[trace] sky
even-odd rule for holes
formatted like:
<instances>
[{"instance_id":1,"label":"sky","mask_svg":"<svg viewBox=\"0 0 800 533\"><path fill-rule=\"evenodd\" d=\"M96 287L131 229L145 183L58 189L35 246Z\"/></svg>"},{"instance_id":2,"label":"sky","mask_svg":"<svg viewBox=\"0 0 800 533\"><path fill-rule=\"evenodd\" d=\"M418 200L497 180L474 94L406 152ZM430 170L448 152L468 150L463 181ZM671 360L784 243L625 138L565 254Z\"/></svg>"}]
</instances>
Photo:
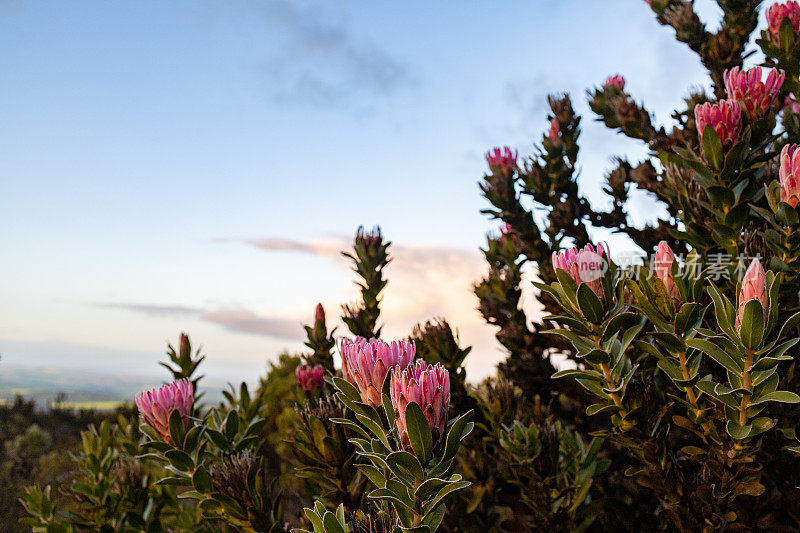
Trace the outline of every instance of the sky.
<instances>
[{"instance_id":1,"label":"sky","mask_svg":"<svg viewBox=\"0 0 800 533\"><path fill-rule=\"evenodd\" d=\"M166 341L185 331L207 351L206 373L219 380L254 381L281 349L301 350L304 324L310 322L316 301L325 304L333 326L340 305L357 297L352 273L337 251L348 246L358 225L379 225L394 245L383 306L384 337L407 335L413 323L444 314L474 349L466 364L472 381L489 375L503 355L477 311L471 286L485 271L479 248L497 224L479 213L487 205L476 186L485 170L484 152L495 145L509 145L528 155L547 127L546 94L567 91L584 119L579 185L598 209L607 204L600 190L614 154L644 157L644 148L595 122L585 102L585 91L617 72L628 78L627 90L664 124L690 87L709 85L697 57L660 25L642 1L423 2L259 1L32 2L0 0L0 264L0 373L4 365L157 376ZM639 194L630 205L630 217L639 223L653 218L653 201ZM712 2L697 1L697 10L714 30L720 13ZM624 239L612 239L612 248L625 248ZM525 309L536 308L527 291Z\"/></svg>"}]
</instances>

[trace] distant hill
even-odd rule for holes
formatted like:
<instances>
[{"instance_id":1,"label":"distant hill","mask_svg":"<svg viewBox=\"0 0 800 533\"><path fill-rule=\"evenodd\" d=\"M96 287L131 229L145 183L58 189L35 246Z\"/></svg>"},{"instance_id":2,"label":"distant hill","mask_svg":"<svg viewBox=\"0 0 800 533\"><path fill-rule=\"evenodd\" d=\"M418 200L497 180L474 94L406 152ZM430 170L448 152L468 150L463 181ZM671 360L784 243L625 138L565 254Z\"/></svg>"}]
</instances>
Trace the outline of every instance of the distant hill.
<instances>
[{"instance_id":1,"label":"distant hill","mask_svg":"<svg viewBox=\"0 0 800 533\"><path fill-rule=\"evenodd\" d=\"M62 392L66 397L66 404L78 407L111 408L119 402L132 402L135 394L139 391L159 385L166 380L166 376L156 377L121 374L107 374L40 367L28 367L8 365L0 363L0 401L10 401L18 394L34 400L41 405L51 404ZM215 403L222 398L221 391L225 384L221 383L211 383L204 380L200 383L207 392L202 401Z\"/></svg>"}]
</instances>

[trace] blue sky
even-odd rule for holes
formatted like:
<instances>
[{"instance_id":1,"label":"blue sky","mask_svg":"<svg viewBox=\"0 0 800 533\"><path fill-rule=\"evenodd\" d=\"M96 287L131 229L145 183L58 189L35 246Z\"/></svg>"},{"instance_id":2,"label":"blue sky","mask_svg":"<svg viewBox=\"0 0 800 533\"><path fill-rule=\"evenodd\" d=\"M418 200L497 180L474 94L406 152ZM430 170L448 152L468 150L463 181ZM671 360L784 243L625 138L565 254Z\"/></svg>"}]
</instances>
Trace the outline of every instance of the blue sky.
<instances>
[{"instance_id":1,"label":"blue sky","mask_svg":"<svg viewBox=\"0 0 800 533\"><path fill-rule=\"evenodd\" d=\"M568 90L584 120L580 186L599 207L604 172L616 152L641 157L642 148L592 122L583 92L617 71L628 78L628 90L663 122L690 85L708 84L696 57L657 24L644 1L435 2L29 2L0 0L0 184L0 351L4 364L154 374L165 342L185 329L208 349L208 371L222 379L253 379L281 348L299 349L302 331L319 299L334 316L339 305L355 296L347 266L335 253L360 224L380 224L397 249L385 301L387 334L404 335L415 321L445 312L475 349L468 365L475 378L487 374L500 354L476 314L468 285L482 273L478 248L493 225L478 212L485 205L476 185L484 170L483 152L495 145L510 144L526 154L547 126L545 95ZM639 197L630 210L635 221L647 219L649 202ZM696 2L713 29L719 11L709 2Z\"/></svg>"}]
</instances>

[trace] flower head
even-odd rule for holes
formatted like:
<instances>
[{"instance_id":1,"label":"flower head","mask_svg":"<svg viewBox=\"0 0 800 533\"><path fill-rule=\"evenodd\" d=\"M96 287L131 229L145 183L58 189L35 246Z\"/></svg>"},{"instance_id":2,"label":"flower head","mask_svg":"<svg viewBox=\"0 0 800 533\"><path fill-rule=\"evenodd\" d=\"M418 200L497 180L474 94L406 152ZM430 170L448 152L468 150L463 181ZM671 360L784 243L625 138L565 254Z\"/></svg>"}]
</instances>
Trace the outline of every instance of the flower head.
<instances>
[{"instance_id":1,"label":"flower head","mask_svg":"<svg viewBox=\"0 0 800 533\"><path fill-rule=\"evenodd\" d=\"M591 244L587 244L581 251L575 247L552 253L552 265L555 270L561 269L565 271L577 285L586 283L599 298L603 299L602 277L607 268L609 258L607 245L599 243L596 250Z\"/></svg>"},{"instance_id":2,"label":"flower head","mask_svg":"<svg viewBox=\"0 0 800 533\"><path fill-rule=\"evenodd\" d=\"M774 4L767 10L766 15L768 27L767 31L771 41L776 45L780 45L780 26L785 17L789 19L793 29L797 33L800 26L800 5L795 0L790 0L783 4L779 3Z\"/></svg>"},{"instance_id":3,"label":"flower head","mask_svg":"<svg viewBox=\"0 0 800 533\"><path fill-rule=\"evenodd\" d=\"M771 108L775 101L785 78L784 71L776 69L771 69L765 82L761 82L762 74L761 67L756 66L745 72L736 67L725 71L723 77L729 100L743 103L745 113L752 119L762 116Z\"/></svg>"},{"instance_id":4,"label":"flower head","mask_svg":"<svg viewBox=\"0 0 800 533\"><path fill-rule=\"evenodd\" d=\"M734 101L721 100L718 104L705 103L694 108L695 119L700 140L702 145L703 131L707 125L711 126L717 133L723 145L727 143L733 144L738 139L742 126L741 110L739 104Z\"/></svg>"},{"instance_id":5,"label":"flower head","mask_svg":"<svg viewBox=\"0 0 800 533\"><path fill-rule=\"evenodd\" d=\"M170 384L139 393L135 397L135 402L142 418L166 441L172 443L169 428L169 418L172 411L177 409L186 429L191 422L190 418L193 402L193 385L186 377Z\"/></svg>"},{"instance_id":6,"label":"flower head","mask_svg":"<svg viewBox=\"0 0 800 533\"><path fill-rule=\"evenodd\" d=\"M518 151L513 151L507 146L502 149L496 148L487 153L485 157L491 171L496 174L509 175L517 168Z\"/></svg>"},{"instance_id":7,"label":"flower head","mask_svg":"<svg viewBox=\"0 0 800 533\"><path fill-rule=\"evenodd\" d=\"M779 176L780 182L780 197L781 201L790 204L793 208L797 206L800 201L800 150L798 150L800 145L785 145L781 151Z\"/></svg>"},{"instance_id":8,"label":"flower head","mask_svg":"<svg viewBox=\"0 0 800 533\"><path fill-rule=\"evenodd\" d=\"M316 365L312 366L303 364L298 366L295 371L297 382L302 390L309 393L321 388L324 382L324 367L321 365Z\"/></svg>"},{"instance_id":9,"label":"flower head","mask_svg":"<svg viewBox=\"0 0 800 533\"><path fill-rule=\"evenodd\" d=\"M428 423L432 433L434 443L438 443L444 437L450 398L450 383L448 371L438 363L433 366L420 359L405 369L397 367L391 372L390 395L393 407L396 412L396 424L400 438L406 448L410 446L407 430L406 419L406 409L409 403L414 402L420 407Z\"/></svg>"},{"instance_id":10,"label":"flower head","mask_svg":"<svg viewBox=\"0 0 800 533\"><path fill-rule=\"evenodd\" d=\"M405 368L413 362L416 352L414 341L395 341L388 343L379 339L372 339L368 341L358 336L355 340L342 339L339 346L342 359L342 368L345 379L356 386L359 390L362 400L377 409L382 403L381 393L383 384L387 374L395 367Z\"/></svg>"},{"instance_id":11,"label":"flower head","mask_svg":"<svg viewBox=\"0 0 800 533\"><path fill-rule=\"evenodd\" d=\"M758 300L763 308L765 313L767 313L769 304L768 299L766 283L766 274L759 260L755 258L748 268L743 279L741 289L739 295L739 300L735 326L737 333L740 331L745 305L752 300Z\"/></svg>"},{"instance_id":12,"label":"flower head","mask_svg":"<svg viewBox=\"0 0 800 533\"><path fill-rule=\"evenodd\" d=\"M603 89L607 90L612 88L620 92L624 90L626 81L622 75L616 74L611 76L610 76L604 81L603 85Z\"/></svg>"},{"instance_id":13,"label":"flower head","mask_svg":"<svg viewBox=\"0 0 800 533\"><path fill-rule=\"evenodd\" d=\"M665 241L661 241L658 246L656 252L654 269L656 278L661 280L664 284L668 293L674 301L681 301L681 296L673 276L671 267L675 259L674 253Z\"/></svg>"}]
</instances>

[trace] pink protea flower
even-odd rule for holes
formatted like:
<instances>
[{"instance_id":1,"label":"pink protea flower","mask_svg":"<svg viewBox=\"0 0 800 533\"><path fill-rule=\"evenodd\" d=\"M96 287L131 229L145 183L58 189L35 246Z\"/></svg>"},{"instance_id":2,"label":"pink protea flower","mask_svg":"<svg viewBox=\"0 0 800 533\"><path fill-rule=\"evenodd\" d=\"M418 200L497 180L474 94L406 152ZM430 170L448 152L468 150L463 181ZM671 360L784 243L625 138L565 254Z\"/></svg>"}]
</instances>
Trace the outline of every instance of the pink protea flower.
<instances>
[{"instance_id":1,"label":"pink protea flower","mask_svg":"<svg viewBox=\"0 0 800 533\"><path fill-rule=\"evenodd\" d=\"M673 251L665 241L661 241L657 248L655 259L654 269L656 278L661 280L664 284L668 293L674 301L679 302L681 301L680 293L674 279L671 268L675 258Z\"/></svg>"},{"instance_id":2,"label":"pink protea flower","mask_svg":"<svg viewBox=\"0 0 800 533\"><path fill-rule=\"evenodd\" d=\"M345 379L356 386L359 390L362 400L375 408L379 408L382 404L381 391L386 376L395 366L404 369L413 362L416 351L414 341L395 341L388 343L379 339L368 340L359 337L352 341L346 339L340 342L340 351L342 359L342 368Z\"/></svg>"},{"instance_id":3,"label":"pink protea flower","mask_svg":"<svg viewBox=\"0 0 800 533\"><path fill-rule=\"evenodd\" d=\"M784 18L789 18L791 24L796 33L800 27L800 5L795 0L790 0L783 4L779 3L774 4L767 10L766 15L768 27L767 30L771 41L776 45L780 45L780 38L779 36L781 24Z\"/></svg>"},{"instance_id":4,"label":"pink protea flower","mask_svg":"<svg viewBox=\"0 0 800 533\"><path fill-rule=\"evenodd\" d=\"M735 324L735 329L739 334L745 306L750 300L758 300L761 304L766 315L769 306L766 283L766 274L759 260L755 258L748 268L743 279L739 297L738 309Z\"/></svg>"},{"instance_id":5,"label":"pink protea flower","mask_svg":"<svg viewBox=\"0 0 800 533\"><path fill-rule=\"evenodd\" d=\"M604 81L603 85L603 89L610 89L612 88L620 92L624 90L626 82L625 78L622 75L617 74L610 76Z\"/></svg>"},{"instance_id":6,"label":"pink protea flower","mask_svg":"<svg viewBox=\"0 0 800 533\"><path fill-rule=\"evenodd\" d=\"M579 285L585 282L599 298L603 299L602 277L606 270L609 257L607 244L599 243L596 252L592 245L588 244L580 251L575 247L552 253L552 263L554 270L562 269Z\"/></svg>"},{"instance_id":7,"label":"pink protea flower","mask_svg":"<svg viewBox=\"0 0 800 533\"><path fill-rule=\"evenodd\" d=\"M725 71L723 77L729 100L740 102L744 104L744 112L752 119L762 116L767 113L774 103L778 95L786 74L782 70L771 69L765 82L761 82L762 72L761 67L756 66L745 72L736 67Z\"/></svg>"},{"instance_id":8,"label":"pink protea flower","mask_svg":"<svg viewBox=\"0 0 800 533\"><path fill-rule=\"evenodd\" d=\"M184 378L170 384L139 393L135 397L135 402L140 414L145 421L149 425L166 441L173 444L169 430L169 416L173 410L177 410L184 424L184 428L188 428L191 422L190 418L193 402L193 387L191 382Z\"/></svg>"},{"instance_id":9,"label":"pink protea flower","mask_svg":"<svg viewBox=\"0 0 800 533\"><path fill-rule=\"evenodd\" d=\"M797 206L800 201L800 150L797 149L800 145L785 145L781 151L779 176L781 189L780 194L781 201L790 204L793 208Z\"/></svg>"},{"instance_id":10,"label":"pink protea flower","mask_svg":"<svg viewBox=\"0 0 800 533\"><path fill-rule=\"evenodd\" d=\"M391 372L390 395L393 407L396 412L396 423L399 436L405 448L410 448L406 422L406 409L409 403L413 402L419 405L427 420L433 436L433 442L437 443L444 439L450 398L450 383L448 371L438 363L433 366L420 359L405 369L397 367Z\"/></svg>"},{"instance_id":11,"label":"pink protea flower","mask_svg":"<svg viewBox=\"0 0 800 533\"><path fill-rule=\"evenodd\" d=\"M517 168L518 151L513 151L507 146L502 149L496 148L486 154L485 157L491 171L496 174L509 175Z\"/></svg>"},{"instance_id":12,"label":"pink protea flower","mask_svg":"<svg viewBox=\"0 0 800 533\"><path fill-rule=\"evenodd\" d=\"M702 146L702 135L706 126L709 125L715 130L722 142L723 146L727 143L732 144L737 141L742 127L741 109L738 102L722 100L717 104L705 103L694 108L695 119L700 140Z\"/></svg>"},{"instance_id":13,"label":"pink protea flower","mask_svg":"<svg viewBox=\"0 0 800 533\"><path fill-rule=\"evenodd\" d=\"M550 128L548 134L548 139L552 142L557 142L560 138L560 127L558 122L555 118L551 120Z\"/></svg>"},{"instance_id":14,"label":"pink protea flower","mask_svg":"<svg viewBox=\"0 0 800 533\"><path fill-rule=\"evenodd\" d=\"M321 388L324 382L324 367L321 365L316 365L312 366L303 364L298 366L295 373L298 384L302 390L309 393Z\"/></svg>"}]
</instances>

